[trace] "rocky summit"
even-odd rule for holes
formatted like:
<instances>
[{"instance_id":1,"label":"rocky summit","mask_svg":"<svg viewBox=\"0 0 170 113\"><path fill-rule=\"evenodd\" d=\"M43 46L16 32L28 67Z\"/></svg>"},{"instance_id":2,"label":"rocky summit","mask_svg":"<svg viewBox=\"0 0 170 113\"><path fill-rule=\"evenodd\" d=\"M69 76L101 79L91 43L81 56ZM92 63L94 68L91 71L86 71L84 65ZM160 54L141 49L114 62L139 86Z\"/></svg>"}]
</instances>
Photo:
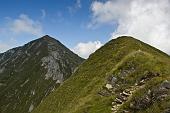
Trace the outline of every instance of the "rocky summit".
<instances>
[{"instance_id":1,"label":"rocky summit","mask_svg":"<svg viewBox=\"0 0 170 113\"><path fill-rule=\"evenodd\" d=\"M122 36L124 37L119 37L110 41L94 53L81 65L79 67L72 76L61 85L58 89L53 92L35 109L34 109L32 113L170 113L170 56L151 46L133 38L126 36Z\"/></svg>"},{"instance_id":2,"label":"rocky summit","mask_svg":"<svg viewBox=\"0 0 170 113\"><path fill-rule=\"evenodd\" d=\"M67 48L61 43L57 40L47 35L35 40L30 42L20 47L14 48L5 52L0 54L0 113L27 113L32 112L33 109L41 103L46 96L47 96L59 86L63 83L63 81L70 77L71 75L76 69L79 64L81 64L84 59L80 58L79 56L75 54Z\"/></svg>"}]
</instances>

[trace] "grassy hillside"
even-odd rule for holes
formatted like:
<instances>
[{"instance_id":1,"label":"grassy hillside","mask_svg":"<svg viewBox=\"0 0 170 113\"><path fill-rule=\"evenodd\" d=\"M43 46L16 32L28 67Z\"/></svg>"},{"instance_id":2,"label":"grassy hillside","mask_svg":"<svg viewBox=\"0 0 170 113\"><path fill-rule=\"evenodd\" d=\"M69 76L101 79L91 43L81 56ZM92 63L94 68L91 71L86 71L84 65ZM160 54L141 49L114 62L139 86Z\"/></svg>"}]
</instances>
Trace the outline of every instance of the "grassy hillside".
<instances>
[{"instance_id":1,"label":"grassy hillside","mask_svg":"<svg viewBox=\"0 0 170 113\"><path fill-rule=\"evenodd\" d=\"M98 50L87 59L72 76L67 80L56 90L52 93L45 99L43 101L32 113L112 113L116 112L121 113L152 113L158 113L167 112L170 108L170 57L164 53L150 46L131 37L124 36L116 39L112 40Z\"/></svg>"},{"instance_id":2,"label":"grassy hillside","mask_svg":"<svg viewBox=\"0 0 170 113\"><path fill-rule=\"evenodd\" d=\"M58 41L48 36L43 37L38 39L30 42L26 45L9 50L7 52L0 54L0 113L28 113L38 106L42 99L44 98L60 85L60 83L69 78L79 64L84 61L84 60L72 52L62 44Z\"/></svg>"}]
</instances>

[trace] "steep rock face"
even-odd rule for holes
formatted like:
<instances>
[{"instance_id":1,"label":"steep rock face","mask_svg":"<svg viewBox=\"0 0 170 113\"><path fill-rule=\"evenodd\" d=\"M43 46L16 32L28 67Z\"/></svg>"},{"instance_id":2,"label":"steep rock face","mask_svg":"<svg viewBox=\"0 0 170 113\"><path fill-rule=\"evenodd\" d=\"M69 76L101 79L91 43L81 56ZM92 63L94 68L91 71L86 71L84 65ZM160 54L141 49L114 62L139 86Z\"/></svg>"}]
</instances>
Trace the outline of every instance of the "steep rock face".
<instances>
[{"instance_id":1,"label":"steep rock face","mask_svg":"<svg viewBox=\"0 0 170 113\"><path fill-rule=\"evenodd\" d=\"M170 56L142 42L131 37L124 36L116 39L112 40L98 50L89 57L68 80L64 82L62 86L49 95L32 113L168 113L170 109Z\"/></svg>"},{"instance_id":2,"label":"steep rock face","mask_svg":"<svg viewBox=\"0 0 170 113\"><path fill-rule=\"evenodd\" d=\"M31 112L42 100L46 96L51 92L57 87L73 73L76 67L84 60L72 52L57 40L53 39L47 35L41 38L30 42L21 47L14 48L4 53L0 54L0 91L1 89L0 96L0 113L24 113Z\"/></svg>"}]
</instances>

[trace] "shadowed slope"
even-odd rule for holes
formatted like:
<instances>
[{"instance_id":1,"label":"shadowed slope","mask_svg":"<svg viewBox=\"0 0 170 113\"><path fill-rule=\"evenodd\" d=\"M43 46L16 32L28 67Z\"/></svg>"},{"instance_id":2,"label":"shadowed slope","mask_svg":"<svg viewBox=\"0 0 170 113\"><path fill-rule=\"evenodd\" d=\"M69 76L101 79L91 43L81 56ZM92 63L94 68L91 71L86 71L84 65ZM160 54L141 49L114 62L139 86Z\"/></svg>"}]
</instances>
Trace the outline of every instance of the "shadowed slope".
<instances>
[{"instance_id":1,"label":"shadowed slope","mask_svg":"<svg viewBox=\"0 0 170 113\"><path fill-rule=\"evenodd\" d=\"M23 46L12 49L4 53L0 54L0 91L1 89L0 96L0 113L24 113L31 112L42 100L45 97L57 87L73 73L75 68L84 60L72 52L57 40L46 35L46 36L30 42Z\"/></svg>"}]
</instances>

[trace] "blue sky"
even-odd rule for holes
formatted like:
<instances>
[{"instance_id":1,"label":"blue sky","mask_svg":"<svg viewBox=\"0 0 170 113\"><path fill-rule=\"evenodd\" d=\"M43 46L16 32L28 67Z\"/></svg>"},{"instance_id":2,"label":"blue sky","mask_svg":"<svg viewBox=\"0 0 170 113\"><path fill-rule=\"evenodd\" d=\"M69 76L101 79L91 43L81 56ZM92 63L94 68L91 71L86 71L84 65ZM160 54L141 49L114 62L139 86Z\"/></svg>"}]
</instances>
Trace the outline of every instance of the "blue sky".
<instances>
[{"instance_id":1,"label":"blue sky","mask_svg":"<svg viewBox=\"0 0 170 113\"><path fill-rule=\"evenodd\" d=\"M170 16L170 0L154 0L150 1L146 0L1 0L0 3L0 52L6 51L7 49L21 45L47 34L57 39L79 55L86 58L93 52L100 47L109 40L118 36L125 35L130 35L154 46L162 50L167 53L170 53L170 38L166 38L170 36L170 24L169 20Z\"/></svg>"},{"instance_id":2,"label":"blue sky","mask_svg":"<svg viewBox=\"0 0 170 113\"><path fill-rule=\"evenodd\" d=\"M0 37L0 41L6 43L11 47L24 44L25 43L39 37L39 36L47 34L59 40L63 43L70 48L72 48L77 44L80 42L86 42L99 40L103 43L107 41L110 36L111 31L113 31L113 27L109 25L106 26L93 29L92 28L88 28L88 25L91 19L91 12L90 8L92 3L91 0L82 0L78 2L78 0L25 0L1 0L0 7L0 28L2 29L7 27L7 24L20 18L20 15L25 15L30 19L34 21L38 21L40 24L42 28L42 34L38 35L31 34L26 32L22 33L22 32L17 34L9 33L10 31L5 36L1 34ZM11 43L7 43L11 38L16 41ZM4 50L6 49L1 49Z\"/></svg>"}]
</instances>

